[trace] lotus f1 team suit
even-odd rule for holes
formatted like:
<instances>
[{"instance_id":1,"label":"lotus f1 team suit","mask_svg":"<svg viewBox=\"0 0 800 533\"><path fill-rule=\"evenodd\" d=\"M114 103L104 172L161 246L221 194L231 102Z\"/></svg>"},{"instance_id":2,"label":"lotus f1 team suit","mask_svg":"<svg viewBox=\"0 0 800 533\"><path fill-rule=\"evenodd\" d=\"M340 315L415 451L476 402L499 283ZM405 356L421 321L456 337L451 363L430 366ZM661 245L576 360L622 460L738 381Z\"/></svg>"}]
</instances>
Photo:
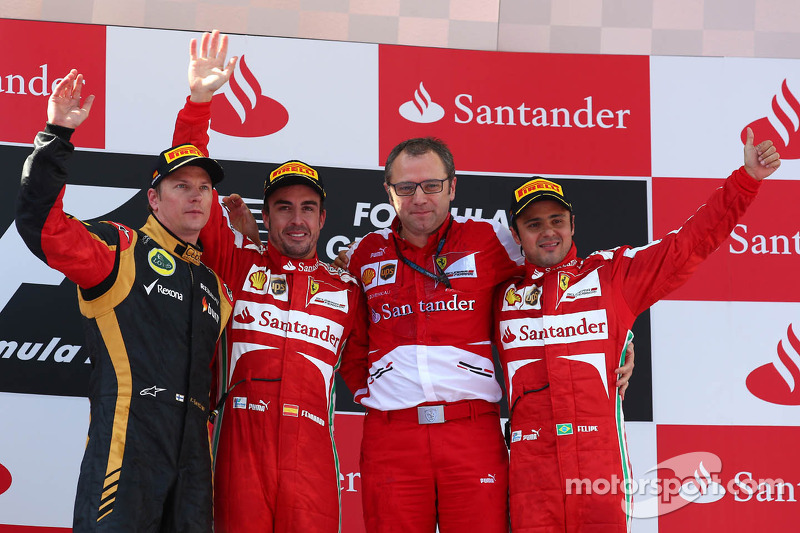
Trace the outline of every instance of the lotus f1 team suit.
<instances>
[{"instance_id":1,"label":"lotus f1 team suit","mask_svg":"<svg viewBox=\"0 0 800 533\"><path fill-rule=\"evenodd\" d=\"M211 218L201 234L208 256L207 260L234 289L236 304L227 332L226 353L218 358L220 412L215 429L218 436L215 460L215 529L216 533L279 532L338 532L340 527L339 470L333 435L334 377L346 342L349 350L358 345L357 332L362 334L361 348L366 349L366 321L362 297L355 279L346 272L319 261L316 256L307 260L290 259L273 247L260 248L232 229L215 195ZM210 105L188 102L177 118L175 140L190 141L206 152Z\"/></svg>"},{"instance_id":2,"label":"lotus f1 team suit","mask_svg":"<svg viewBox=\"0 0 800 533\"><path fill-rule=\"evenodd\" d=\"M520 268L522 258L508 231L497 223L450 216L422 249L414 246L400 238L398 218L390 228L368 234L349 250L349 271L360 279L371 315L368 360L350 361L361 373L342 372L355 394L355 400L367 407L361 453L362 495L367 532L396 531L434 533L437 523L443 533L458 531L507 532L507 451L500 428L498 403L502 393L495 375L490 340L492 324L492 297L495 287Z\"/></svg>"},{"instance_id":3,"label":"lotus f1 team suit","mask_svg":"<svg viewBox=\"0 0 800 533\"><path fill-rule=\"evenodd\" d=\"M735 171L682 228L642 248L623 247L594 253L585 259L577 258L574 245L561 264L546 269L527 263L525 276L504 285L496 298L497 342L504 370L511 414L510 441L510 507L512 530L517 533L584 532L625 532L630 526L631 496L625 496L625 479L631 479L621 400L615 387L615 369L622 363L635 317L685 282L702 261L724 241L755 196L760 184L742 169ZM602 479L611 484L611 489L593 494L593 482Z\"/></svg>"},{"instance_id":4,"label":"lotus f1 team suit","mask_svg":"<svg viewBox=\"0 0 800 533\"><path fill-rule=\"evenodd\" d=\"M215 344L230 314L231 297L214 272L201 263L202 249L176 238L152 216L139 231L113 222L85 223L64 214L62 202L66 180L65 163L75 148L68 141L72 130L50 125L35 138L35 150L25 163L15 219L20 235L34 254L77 284L80 309L85 318L87 346L92 362L89 390L91 416L87 446L79 474L73 531L145 532L165 531L198 532L211 530L211 466L208 430L210 370Z\"/></svg>"}]
</instances>

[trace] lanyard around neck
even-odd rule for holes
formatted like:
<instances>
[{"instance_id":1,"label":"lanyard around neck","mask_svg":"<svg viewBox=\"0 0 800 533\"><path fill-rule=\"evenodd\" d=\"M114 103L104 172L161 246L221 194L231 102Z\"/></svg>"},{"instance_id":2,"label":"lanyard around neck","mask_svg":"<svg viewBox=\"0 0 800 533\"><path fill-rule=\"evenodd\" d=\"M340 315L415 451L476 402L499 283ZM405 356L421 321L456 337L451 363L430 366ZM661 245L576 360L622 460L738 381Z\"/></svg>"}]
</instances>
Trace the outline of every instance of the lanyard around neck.
<instances>
[{"instance_id":1,"label":"lanyard around neck","mask_svg":"<svg viewBox=\"0 0 800 533\"><path fill-rule=\"evenodd\" d=\"M418 265L404 256L401 251L395 235L393 234L394 243L398 257L403 263L419 273L444 284L448 289L452 288L449 280L446 274L439 265L438 260L439 254L443 248L448 233L453 220L450 216L449 222L437 246L436 252L433 257L436 274Z\"/></svg>"}]
</instances>

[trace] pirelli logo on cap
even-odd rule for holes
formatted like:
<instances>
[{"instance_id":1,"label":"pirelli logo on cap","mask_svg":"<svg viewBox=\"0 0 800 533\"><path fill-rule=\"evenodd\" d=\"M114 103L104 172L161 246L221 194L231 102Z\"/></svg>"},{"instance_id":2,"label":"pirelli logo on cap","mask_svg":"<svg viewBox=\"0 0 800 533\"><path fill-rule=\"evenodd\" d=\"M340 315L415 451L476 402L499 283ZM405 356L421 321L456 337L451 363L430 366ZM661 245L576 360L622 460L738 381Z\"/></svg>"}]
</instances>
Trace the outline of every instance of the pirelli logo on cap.
<instances>
[{"instance_id":1,"label":"pirelli logo on cap","mask_svg":"<svg viewBox=\"0 0 800 533\"><path fill-rule=\"evenodd\" d=\"M165 159L168 164L177 159L186 156L190 156L205 157L205 155L197 148L191 145L184 145L179 147L165 153L164 155Z\"/></svg>"},{"instance_id":2,"label":"pirelli logo on cap","mask_svg":"<svg viewBox=\"0 0 800 533\"><path fill-rule=\"evenodd\" d=\"M540 190L552 191L563 197L563 191L561 186L548 180L542 179L535 179L537 180L530 181L515 190L515 201L518 201L527 195Z\"/></svg>"},{"instance_id":3,"label":"pirelli logo on cap","mask_svg":"<svg viewBox=\"0 0 800 533\"><path fill-rule=\"evenodd\" d=\"M298 174L306 176L314 180L318 180L318 175L316 170L300 162L290 162L282 165L270 174L270 182L271 182L286 174Z\"/></svg>"}]
</instances>

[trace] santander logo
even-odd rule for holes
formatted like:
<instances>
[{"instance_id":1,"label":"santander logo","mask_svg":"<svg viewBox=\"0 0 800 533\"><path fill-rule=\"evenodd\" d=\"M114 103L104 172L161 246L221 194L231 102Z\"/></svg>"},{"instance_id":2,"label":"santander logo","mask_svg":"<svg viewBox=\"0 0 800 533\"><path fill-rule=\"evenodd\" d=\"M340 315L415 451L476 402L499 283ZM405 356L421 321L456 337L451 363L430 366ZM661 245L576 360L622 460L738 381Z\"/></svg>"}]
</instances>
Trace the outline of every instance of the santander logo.
<instances>
[{"instance_id":1,"label":"santander logo","mask_svg":"<svg viewBox=\"0 0 800 533\"><path fill-rule=\"evenodd\" d=\"M781 85L781 98L780 102L777 94L773 96L771 105L773 114L753 121L748 125L753 131L757 139L772 139L782 159L800 159L800 126L795 126L800 123L800 103L797 98L790 90L785 79ZM746 126L741 133L742 142L746 142Z\"/></svg>"},{"instance_id":2,"label":"santander logo","mask_svg":"<svg viewBox=\"0 0 800 533\"><path fill-rule=\"evenodd\" d=\"M726 493L725 488L719 483L713 480L710 474L703 464L702 459L698 467L694 472L694 479L691 479L680 486L679 495L685 500L694 503L712 503L721 499Z\"/></svg>"},{"instance_id":3,"label":"santander logo","mask_svg":"<svg viewBox=\"0 0 800 533\"><path fill-rule=\"evenodd\" d=\"M284 106L277 101L262 94L262 90L258 81L246 64L245 57L243 54L224 92L214 96L212 100L212 112L211 129L222 134L238 137L263 137L277 132L285 127L289 119L288 112Z\"/></svg>"},{"instance_id":4,"label":"santander logo","mask_svg":"<svg viewBox=\"0 0 800 533\"><path fill-rule=\"evenodd\" d=\"M793 330L792 323L787 328L786 337L780 340L777 345L777 360L757 368L750 373L746 380L746 386L751 393L764 401L781 405L800 405L800 341Z\"/></svg>"},{"instance_id":5,"label":"santander logo","mask_svg":"<svg viewBox=\"0 0 800 533\"><path fill-rule=\"evenodd\" d=\"M402 117L412 122L421 123L432 123L441 120L445 114L444 108L440 105L432 101L422 82L420 82L419 88L415 90L413 100L407 101L400 106L398 111Z\"/></svg>"},{"instance_id":6,"label":"santander logo","mask_svg":"<svg viewBox=\"0 0 800 533\"><path fill-rule=\"evenodd\" d=\"M12 483L12 477L9 471L4 465L0 464L0 495L7 491L10 487Z\"/></svg>"}]
</instances>

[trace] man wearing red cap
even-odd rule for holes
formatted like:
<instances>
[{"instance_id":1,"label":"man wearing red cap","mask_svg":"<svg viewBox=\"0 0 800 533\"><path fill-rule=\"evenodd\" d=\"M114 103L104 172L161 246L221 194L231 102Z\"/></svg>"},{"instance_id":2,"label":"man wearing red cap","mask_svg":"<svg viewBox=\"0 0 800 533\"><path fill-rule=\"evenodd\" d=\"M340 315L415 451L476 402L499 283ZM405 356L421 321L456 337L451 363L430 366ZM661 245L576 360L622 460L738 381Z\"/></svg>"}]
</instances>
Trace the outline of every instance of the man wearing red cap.
<instances>
[{"instance_id":1,"label":"man wearing red cap","mask_svg":"<svg viewBox=\"0 0 800 533\"><path fill-rule=\"evenodd\" d=\"M230 217L247 210L238 194L224 199L231 215L223 211L215 191L209 223L201 233L208 261L235 292L236 303L223 351L217 359L219 410L216 425L214 531L239 533L273 531L338 532L340 527L339 472L333 438L334 374L339 366L345 341L350 349L358 345L365 320L360 292L352 276L317 259L316 245L326 217L324 183L315 169L299 161L288 161L272 171L265 181L262 216L268 233L267 246L257 244L231 229ZM235 58L225 64L227 37L215 32L203 35L200 50L192 39L189 78L191 94L176 123L175 141L193 143L207 153L211 97L231 75Z\"/></svg>"},{"instance_id":2,"label":"man wearing red cap","mask_svg":"<svg viewBox=\"0 0 800 533\"><path fill-rule=\"evenodd\" d=\"M503 285L495 303L496 339L505 375L510 411L510 513L514 533L553 532L623 532L629 530L631 517L630 470L620 394L612 385L613 373L633 336L630 329L638 315L685 282L698 265L724 241L755 197L763 179L780 167L780 158L769 140L754 146L752 131L748 130L743 167L734 172L682 228L647 246L636 248L625 246L593 253L584 260L576 256L572 207L559 184L536 177L515 190L510 210L512 235L525 252L526 274ZM599 478L612 488L599 494L591 492Z\"/></svg>"},{"instance_id":3,"label":"man wearing red cap","mask_svg":"<svg viewBox=\"0 0 800 533\"><path fill-rule=\"evenodd\" d=\"M82 222L62 212L66 182L66 164L75 147L68 141L76 128L88 117L94 98L89 95L81 106L82 75L73 70L60 82L48 100L48 125L36 136L34 151L25 163L15 219L20 236L35 255L78 285L78 301L84 320L92 366L88 395L92 406L88 440L78 479L73 531L212 531L212 492L208 434L210 367L216 342L231 313L231 295L215 273L201 263L203 251L197 240L211 210L213 186L223 178L222 167L189 144L162 151L146 192L152 215L138 231L116 222Z\"/></svg>"}]
</instances>

